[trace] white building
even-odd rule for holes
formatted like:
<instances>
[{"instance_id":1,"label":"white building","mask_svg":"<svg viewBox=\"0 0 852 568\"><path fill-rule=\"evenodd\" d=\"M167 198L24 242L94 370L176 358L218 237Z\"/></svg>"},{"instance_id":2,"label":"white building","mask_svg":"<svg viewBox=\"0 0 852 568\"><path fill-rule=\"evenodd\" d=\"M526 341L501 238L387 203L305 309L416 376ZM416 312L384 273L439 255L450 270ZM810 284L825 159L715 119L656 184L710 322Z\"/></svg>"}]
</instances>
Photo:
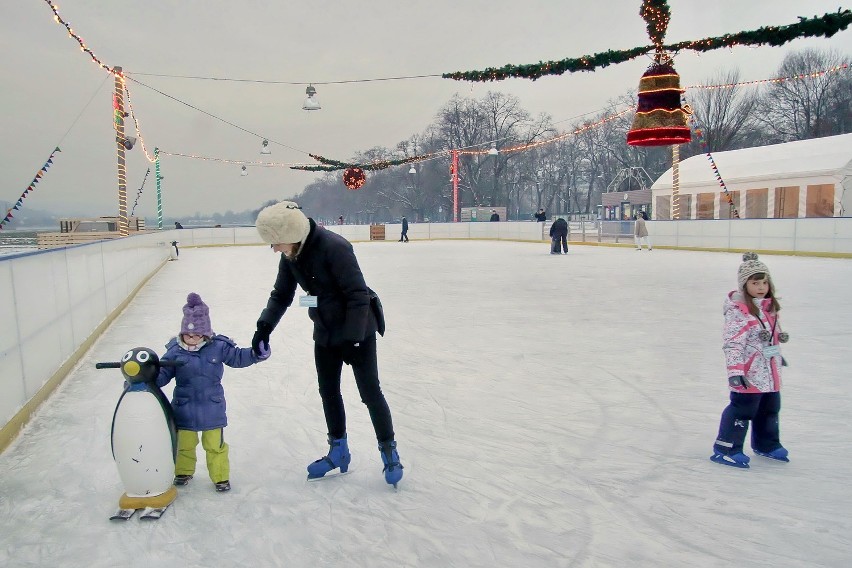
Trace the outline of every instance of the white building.
<instances>
[{"instance_id":1,"label":"white building","mask_svg":"<svg viewBox=\"0 0 852 568\"><path fill-rule=\"evenodd\" d=\"M788 143L712 153L718 172L728 190L732 207L706 154L696 155L679 163L679 219L727 219L733 217L732 208L736 210L741 218L788 218L852 216L852 133ZM672 218L672 169L668 169L652 186L653 219L667 220Z\"/></svg>"}]
</instances>

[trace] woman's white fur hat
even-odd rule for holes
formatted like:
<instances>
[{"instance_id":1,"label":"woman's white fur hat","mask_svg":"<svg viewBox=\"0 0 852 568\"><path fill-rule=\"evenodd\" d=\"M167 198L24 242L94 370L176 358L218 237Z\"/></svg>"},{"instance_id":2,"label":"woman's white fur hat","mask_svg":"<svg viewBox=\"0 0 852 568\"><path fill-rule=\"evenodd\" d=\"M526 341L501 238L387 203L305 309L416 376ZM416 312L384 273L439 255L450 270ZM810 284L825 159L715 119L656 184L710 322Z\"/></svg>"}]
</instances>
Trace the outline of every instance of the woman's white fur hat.
<instances>
[{"instance_id":1,"label":"woman's white fur hat","mask_svg":"<svg viewBox=\"0 0 852 568\"><path fill-rule=\"evenodd\" d=\"M308 220L296 203L289 201L283 201L262 209L256 220L256 228L262 240L269 244L288 244L303 243L310 231L310 225Z\"/></svg>"}]
</instances>

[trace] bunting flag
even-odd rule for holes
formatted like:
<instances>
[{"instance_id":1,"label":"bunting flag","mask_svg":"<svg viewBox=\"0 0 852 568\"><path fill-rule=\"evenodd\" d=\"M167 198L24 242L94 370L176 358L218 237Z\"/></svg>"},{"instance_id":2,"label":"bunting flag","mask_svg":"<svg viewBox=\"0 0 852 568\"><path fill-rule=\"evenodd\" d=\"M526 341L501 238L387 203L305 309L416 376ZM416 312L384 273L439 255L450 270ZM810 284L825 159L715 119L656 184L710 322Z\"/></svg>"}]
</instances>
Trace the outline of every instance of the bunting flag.
<instances>
[{"instance_id":1,"label":"bunting flag","mask_svg":"<svg viewBox=\"0 0 852 568\"><path fill-rule=\"evenodd\" d=\"M130 216L134 216L133 215L137 206L143 191L145 183L147 179L150 172L150 168L147 168L141 185L137 192L136 198L131 210Z\"/></svg>"},{"instance_id":2,"label":"bunting flag","mask_svg":"<svg viewBox=\"0 0 852 568\"><path fill-rule=\"evenodd\" d=\"M36 185L47 171L47 170L53 163L53 159L56 153L61 152L60 148L57 146L41 168L37 172L33 179L17 200L14 206L8 209L6 215L0 222L0 230L2 230L5 224L9 223L13 216L12 211L18 211L22 207L23 201L27 196L28 193L35 190Z\"/></svg>"},{"instance_id":3,"label":"bunting flag","mask_svg":"<svg viewBox=\"0 0 852 568\"><path fill-rule=\"evenodd\" d=\"M694 131L696 138L700 141L714 175L722 190L726 201L730 208L731 212L731 218L740 218L738 211L734 203L733 198L726 185L719 171L702 131L697 125L693 115L692 123L695 126Z\"/></svg>"}]
</instances>

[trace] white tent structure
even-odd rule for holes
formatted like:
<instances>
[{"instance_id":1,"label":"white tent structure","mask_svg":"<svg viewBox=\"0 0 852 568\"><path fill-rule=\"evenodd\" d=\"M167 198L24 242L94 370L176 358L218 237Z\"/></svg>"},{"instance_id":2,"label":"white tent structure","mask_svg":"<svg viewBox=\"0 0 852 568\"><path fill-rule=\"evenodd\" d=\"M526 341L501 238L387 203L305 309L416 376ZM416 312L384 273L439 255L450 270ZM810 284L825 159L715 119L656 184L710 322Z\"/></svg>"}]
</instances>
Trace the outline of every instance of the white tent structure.
<instances>
[{"instance_id":1,"label":"white tent structure","mask_svg":"<svg viewBox=\"0 0 852 568\"><path fill-rule=\"evenodd\" d=\"M742 218L848 217L852 211L852 133L794 142L712 153L716 167L729 192L732 204ZM728 199L706 154L700 154L679 163L679 179L680 219L725 219L733 217ZM652 185L653 219L671 219L672 203L673 173L671 168Z\"/></svg>"}]
</instances>

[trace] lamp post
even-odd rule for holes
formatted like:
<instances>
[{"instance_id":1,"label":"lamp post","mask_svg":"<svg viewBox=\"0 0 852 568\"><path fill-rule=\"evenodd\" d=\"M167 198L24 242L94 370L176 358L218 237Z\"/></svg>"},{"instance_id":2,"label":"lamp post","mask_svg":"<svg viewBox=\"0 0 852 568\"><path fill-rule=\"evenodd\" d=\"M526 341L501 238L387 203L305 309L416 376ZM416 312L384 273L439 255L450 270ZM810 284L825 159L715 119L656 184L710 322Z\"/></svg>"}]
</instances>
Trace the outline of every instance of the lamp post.
<instances>
[{"instance_id":1,"label":"lamp post","mask_svg":"<svg viewBox=\"0 0 852 568\"><path fill-rule=\"evenodd\" d=\"M408 172L411 182L411 191L409 197L409 203L413 203L416 202L416 198L415 194L416 188L416 181L417 169L412 164ZM416 219L416 213L415 216Z\"/></svg>"},{"instance_id":2,"label":"lamp post","mask_svg":"<svg viewBox=\"0 0 852 568\"><path fill-rule=\"evenodd\" d=\"M491 148L488 152L488 155L494 157L494 165L493 186L492 201L496 199L497 195L498 185L497 177L498 171L498 159L499 151L497 147L496 142L493 142Z\"/></svg>"}]
</instances>

